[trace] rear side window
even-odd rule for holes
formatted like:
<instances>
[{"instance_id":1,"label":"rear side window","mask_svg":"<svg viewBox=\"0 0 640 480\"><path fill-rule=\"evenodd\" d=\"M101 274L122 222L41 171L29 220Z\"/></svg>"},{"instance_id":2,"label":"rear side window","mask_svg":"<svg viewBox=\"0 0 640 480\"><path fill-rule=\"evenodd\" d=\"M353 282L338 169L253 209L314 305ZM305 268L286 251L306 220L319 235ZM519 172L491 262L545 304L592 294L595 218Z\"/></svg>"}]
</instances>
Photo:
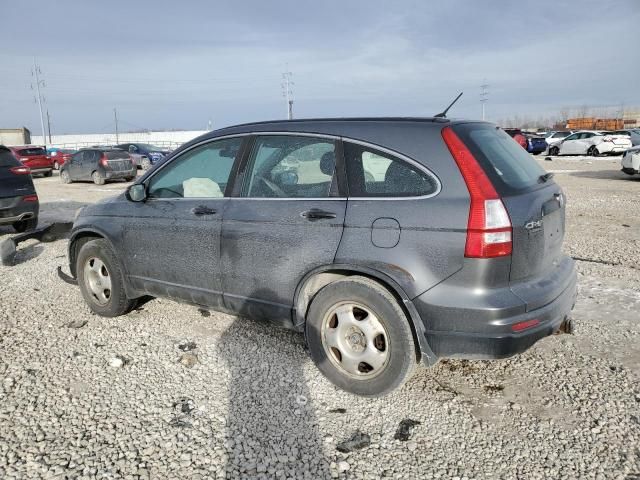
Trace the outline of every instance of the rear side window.
<instances>
[{"instance_id":1,"label":"rear side window","mask_svg":"<svg viewBox=\"0 0 640 480\"><path fill-rule=\"evenodd\" d=\"M21 164L15 157L10 150L4 148L0 148L0 167L9 167L20 166Z\"/></svg>"},{"instance_id":2,"label":"rear side window","mask_svg":"<svg viewBox=\"0 0 640 480\"><path fill-rule=\"evenodd\" d=\"M46 151L42 148L26 148L18 150L18 154L22 156L23 156L46 155Z\"/></svg>"},{"instance_id":3,"label":"rear side window","mask_svg":"<svg viewBox=\"0 0 640 480\"><path fill-rule=\"evenodd\" d=\"M466 145L483 168L501 194L517 193L538 185L540 177L546 173L529 154L506 133L499 128L489 124L469 123L454 125L453 129Z\"/></svg>"},{"instance_id":4,"label":"rear side window","mask_svg":"<svg viewBox=\"0 0 640 480\"><path fill-rule=\"evenodd\" d=\"M408 197L429 195L437 192L438 184L435 178L412 165L388 154L362 145L344 142L344 151L348 177L350 197Z\"/></svg>"}]
</instances>

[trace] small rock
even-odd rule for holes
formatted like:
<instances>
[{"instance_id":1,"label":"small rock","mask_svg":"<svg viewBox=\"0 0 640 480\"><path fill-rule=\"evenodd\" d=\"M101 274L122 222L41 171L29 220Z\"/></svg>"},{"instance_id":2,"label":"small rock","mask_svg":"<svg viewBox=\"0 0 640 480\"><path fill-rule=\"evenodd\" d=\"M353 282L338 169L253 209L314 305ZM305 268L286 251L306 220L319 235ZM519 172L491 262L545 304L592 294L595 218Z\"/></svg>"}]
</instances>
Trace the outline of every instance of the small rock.
<instances>
[{"instance_id":1,"label":"small rock","mask_svg":"<svg viewBox=\"0 0 640 480\"><path fill-rule=\"evenodd\" d=\"M189 341L191 342L186 342L178 345L178 349L184 352L186 352L194 350L197 346L195 342Z\"/></svg>"},{"instance_id":2,"label":"small rock","mask_svg":"<svg viewBox=\"0 0 640 480\"><path fill-rule=\"evenodd\" d=\"M358 431L352 435L349 439L339 443L336 447L337 451L344 453L348 453L352 451L364 448L370 445L371 441L369 435L362 433Z\"/></svg>"},{"instance_id":3,"label":"small rock","mask_svg":"<svg viewBox=\"0 0 640 480\"><path fill-rule=\"evenodd\" d=\"M421 422L411 419L403 419L399 424L394 436L394 439L402 441L406 441L409 439L411 430L416 426L421 424Z\"/></svg>"},{"instance_id":4,"label":"small rock","mask_svg":"<svg viewBox=\"0 0 640 480\"><path fill-rule=\"evenodd\" d=\"M123 357L119 355L116 355L108 360L109 366L113 367L114 368L120 368L124 366L124 365L129 362Z\"/></svg>"},{"instance_id":5,"label":"small rock","mask_svg":"<svg viewBox=\"0 0 640 480\"><path fill-rule=\"evenodd\" d=\"M198 358L195 354L191 353L185 353L180 357L179 362L183 365L188 368L192 368L194 366L199 362Z\"/></svg>"},{"instance_id":6,"label":"small rock","mask_svg":"<svg viewBox=\"0 0 640 480\"><path fill-rule=\"evenodd\" d=\"M296 403L303 406L307 404L308 400L305 395L298 395L296 398Z\"/></svg>"},{"instance_id":7,"label":"small rock","mask_svg":"<svg viewBox=\"0 0 640 480\"><path fill-rule=\"evenodd\" d=\"M88 323L86 319L75 319L65 324L65 326L69 328L78 329L83 327Z\"/></svg>"},{"instance_id":8,"label":"small rock","mask_svg":"<svg viewBox=\"0 0 640 480\"><path fill-rule=\"evenodd\" d=\"M407 443L407 447L409 451L415 451L417 449L417 445L416 442L410 441L412 442Z\"/></svg>"},{"instance_id":9,"label":"small rock","mask_svg":"<svg viewBox=\"0 0 640 480\"><path fill-rule=\"evenodd\" d=\"M329 413L337 413L342 414L346 413L346 409L344 408L337 408L329 410Z\"/></svg>"},{"instance_id":10,"label":"small rock","mask_svg":"<svg viewBox=\"0 0 640 480\"><path fill-rule=\"evenodd\" d=\"M338 471L342 473L347 471L350 469L350 465L349 463L345 461L342 461L338 463Z\"/></svg>"},{"instance_id":11,"label":"small rock","mask_svg":"<svg viewBox=\"0 0 640 480\"><path fill-rule=\"evenodd\" d=\"M210 317L210 315L211 315L209 311L204 309L200 309L198 310L202 317Z\"/></svg>"}]
</instances>

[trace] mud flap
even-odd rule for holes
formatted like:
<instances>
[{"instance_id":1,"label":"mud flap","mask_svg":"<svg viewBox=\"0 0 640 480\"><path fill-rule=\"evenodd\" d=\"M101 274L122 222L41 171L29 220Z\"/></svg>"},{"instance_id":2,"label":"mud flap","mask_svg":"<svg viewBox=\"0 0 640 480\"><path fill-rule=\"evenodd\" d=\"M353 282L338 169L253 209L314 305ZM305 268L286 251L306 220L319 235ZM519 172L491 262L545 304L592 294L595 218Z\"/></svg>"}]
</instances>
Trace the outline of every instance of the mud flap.
<instances>
[{"instance_id":1,"label":"mud flap","mask_svg":"<svg viewBox=\"0 0 640 480\"><path fill-rule=\"evenodd\" d=\"M27 232L19 234L7 239L0 243L0 263L5 266L13 266L15 261L15 257L17 250L18 243L31 239L35 239L41 242L52 242L61 238L70 232L73 224L70 222L58 222Z\"/></svg>"}]
</instances>

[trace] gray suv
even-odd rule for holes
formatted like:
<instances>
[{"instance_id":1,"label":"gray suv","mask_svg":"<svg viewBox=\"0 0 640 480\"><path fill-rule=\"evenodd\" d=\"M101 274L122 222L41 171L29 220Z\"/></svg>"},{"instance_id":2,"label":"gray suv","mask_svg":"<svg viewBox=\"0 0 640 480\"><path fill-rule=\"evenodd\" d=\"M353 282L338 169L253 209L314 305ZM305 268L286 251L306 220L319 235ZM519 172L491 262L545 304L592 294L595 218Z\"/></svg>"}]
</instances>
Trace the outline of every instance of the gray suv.
<instances>
[{"instance_id":1,"label":"gray suv","mask_svg":"<svg viewBox=\"0 0 640 480\"><path fill-rule=\"evenodd\" d=\"M420 361L430 366L440 358L503 358L524 351L541 338L565 328L576 297L574 261L561 253L566 219L563 191L533 159L503 131L489 123L429 118L368 118L283 121L246 124L210 132L182 146L120 196L84 208L75 221L69 244L70 268L90 309L103 317L129 313L141 297L156 296L267 321L304 332L313 361L327 378L344 390L364 396L384 395L404 383Z\"/></svg>"}]
</instances>

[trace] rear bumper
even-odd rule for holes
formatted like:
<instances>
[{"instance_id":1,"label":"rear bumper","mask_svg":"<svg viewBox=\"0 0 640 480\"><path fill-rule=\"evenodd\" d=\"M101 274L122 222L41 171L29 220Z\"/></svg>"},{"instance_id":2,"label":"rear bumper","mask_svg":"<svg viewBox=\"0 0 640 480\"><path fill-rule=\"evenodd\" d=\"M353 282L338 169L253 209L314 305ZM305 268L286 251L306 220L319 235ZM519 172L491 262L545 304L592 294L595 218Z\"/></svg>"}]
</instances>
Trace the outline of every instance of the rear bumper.
<instances>
[{"instance_id":1,"label":"rear bumper","mask_svg":"<svg viewBox=\"0 0 640 480\"><path fill-rule=\"evenodd\" d=\"M521 298L515 295L511 296L506 290L499 289L499 295L483 296L469 288L466 294L467 298L462 298L459 290L451 298L458 298L451 306L426 304L429 297L422 296L414 299L414 304L426 325L425 336L429 345L437 357L477 359L494 359L510 357L526 350L539 340L558 331L575 304L577 292L577 278L573 262L569 259L564 264L561 273L547 283L554 283L560 293L551 301L538 308L527 310ZM519 332L514 331L513 326L531 320L539 322L534 326Z\"/></svg>"},{"instance_id":2,"label":"rear bumper","mask_svg":"<svg viewBox=\"0 0 640 480\"><path fill-rule=\"evenodd\" d=\"M4 225L8 224L12 224L19 221L32 219L38 216L39 207L37 203L23 202L9 209L0 209L0 224Z\"/></svg>"},{"instance_id":3,"label":"rear bumper","mask_svg":"<svg viewBox=\"0 0 640 480\"><path fill-rule=\"evenodd\" d=\"M31 174L39 174L51 172L53 169L53 167L52 166L48 166L46 167L29 167L31 171Z\"/></svg>"},{"instance_id":4,"label":"rear bumper","mask_svg":"<svg viewBox=\"0 0 640 480\"><path fill-rule=\"evenodd\" d=\"M135 167L129 170L118 171L110 170L105 170L105 179L119 179L133 177L137 176L137 170Z\"/></svg>"}]
</instances>

